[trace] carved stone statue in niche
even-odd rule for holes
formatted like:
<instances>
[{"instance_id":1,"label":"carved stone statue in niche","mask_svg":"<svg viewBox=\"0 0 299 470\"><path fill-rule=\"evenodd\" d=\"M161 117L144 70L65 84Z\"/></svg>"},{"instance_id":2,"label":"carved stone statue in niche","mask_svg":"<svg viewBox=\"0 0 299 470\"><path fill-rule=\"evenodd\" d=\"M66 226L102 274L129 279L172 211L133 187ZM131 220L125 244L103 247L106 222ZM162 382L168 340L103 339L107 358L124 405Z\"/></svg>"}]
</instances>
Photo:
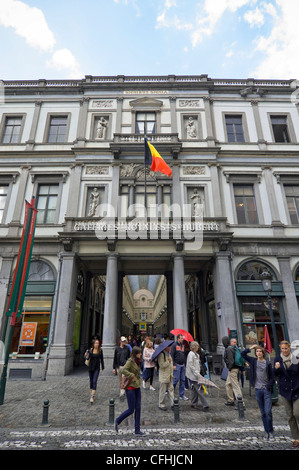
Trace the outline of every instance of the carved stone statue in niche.
<instances>
[{"instance_id":1,"label":"carved stone statue in niche","mask_svg":"<svg viewBox=\"0 0 299 470\"><path fill-rule=\"evenodd\" d=\"M196 125L193 118L190 116L189 118L186 126L187 138L196 138L197 136L197 132Z\"/></svg>"},{"instance_id":2,"label":"carved stone statue in niche","mask_svg":"<svg viewBox=\"0 0 299 470\"><path fill-rule=\"evenodd\" d=\"M91 192L89 198L90 202L89 207L88 217L89 215L91 217L96 215L96 210L100 202L100 194L98 188L95 187Z\"/></svg>"},{"instance_id":3,"label":"carved stone statue in niche","mask_svg":"<svg viewBox=\"0 0 299 470\"><path fill-rule=\"evenodd\" d=\"M192 216L197 217L195 216L200 216L202 212L201 202L201 198L198 192L197 188L195 188L190 198L192 203Z\"/></svg>"},{"instance_id":4,"label":"carved stone statue in niche","mask_svg":"<svg viewBox=\"0 0 299 470\"><path fill-rule=\"evenodd\" d=\"M98 121L97 125L96 134L96 138L103 139L107 138L106 137L108 122L102 115Z\"/></svg>"}]
</instances>

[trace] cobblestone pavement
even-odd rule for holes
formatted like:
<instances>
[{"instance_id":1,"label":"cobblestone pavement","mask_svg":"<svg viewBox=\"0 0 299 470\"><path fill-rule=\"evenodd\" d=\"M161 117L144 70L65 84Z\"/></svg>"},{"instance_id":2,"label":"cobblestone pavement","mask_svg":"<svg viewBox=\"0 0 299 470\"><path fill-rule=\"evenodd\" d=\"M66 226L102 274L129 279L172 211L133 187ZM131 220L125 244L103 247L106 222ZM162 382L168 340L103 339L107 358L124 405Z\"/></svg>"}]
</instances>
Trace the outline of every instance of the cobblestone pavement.
<instances>
[{"instance_id":1,"label":"cobblestone pavement","mask_svg":"<svg viewBox=\"0 0 299 470\"><path fill-rule=\"evenodd\" d=\"M212 374L211 378L221 389L209 388L207 398L211 411L191 410L190 401L179 400L179 420L175 422L175 416L168 403L168 411L161 411L158 407L158 395L159 383L156 375L153 384L156 390L142 389L142 404L141 421L144 437L136 436L133 432L133 424L131 418L120 425L118 435L114 430L110 412L116 417L127 408L127 402L119 399L118 379L107 371L99 377L97 392L94 405L89 404L89 388L87 368L75 370L71 375L63 377L47 377L46 381L34 380L7 380L4 402L0 407L0 450L110 450L114 451L139 449L150 450L158 449L164 451L213 450L292 450L292 441L283 406L279 400L273 407L273 417L275 433L275 439L271 441L265 439L259 411L253 389L250 394L249 381L245 381L243 392L246 406L243 417L235 407L224 406L226 400L225 383L217 376ZM48 418L42 425L44 400L49 400ZM190 396L190 391L186 391L186 396ZM109 402L114 399L114 406Z\"/></svg>"}]
</instances>

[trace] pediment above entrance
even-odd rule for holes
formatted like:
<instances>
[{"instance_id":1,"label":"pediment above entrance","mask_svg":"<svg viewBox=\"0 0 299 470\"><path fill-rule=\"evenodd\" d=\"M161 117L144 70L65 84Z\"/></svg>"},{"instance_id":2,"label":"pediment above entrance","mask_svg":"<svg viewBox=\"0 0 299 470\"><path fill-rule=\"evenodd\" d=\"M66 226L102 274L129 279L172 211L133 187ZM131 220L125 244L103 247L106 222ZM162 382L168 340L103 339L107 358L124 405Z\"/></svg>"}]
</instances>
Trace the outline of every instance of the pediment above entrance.
<instances>
[{"instance_id":1,"label":"pediment above entrance","mask_svg":"<svg viewBox=\"0 0 299 470\"><path fill-rule=\"evenodd\" d=\"M159 109L162 107L163 103L162 101L149 97L143 97L130 101L130 103L129 103L132 108L137 110L142 109Z\"/></svg>"}]
</instances>

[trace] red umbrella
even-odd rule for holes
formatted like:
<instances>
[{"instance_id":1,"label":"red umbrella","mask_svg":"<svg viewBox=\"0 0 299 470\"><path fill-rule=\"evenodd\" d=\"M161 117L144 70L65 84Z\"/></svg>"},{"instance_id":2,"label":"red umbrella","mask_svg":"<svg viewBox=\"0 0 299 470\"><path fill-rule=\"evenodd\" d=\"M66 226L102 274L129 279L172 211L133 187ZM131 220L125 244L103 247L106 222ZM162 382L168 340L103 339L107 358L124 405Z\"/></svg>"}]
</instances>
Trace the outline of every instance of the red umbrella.
<instances>
[{"instance_id":1,"label":"red umbrella","mask_svg":"<svg viewBox=\"0 0 299 470\"><path fill-rule=\"evenodd\" d=\"M268 330L267 325L265 325L264 343L264 347L265 351L269 353L269 355L272 351L272 346Z\"/></svg>"},{"instance_id":2,"label":"red umbrella","mask_svg":"<svg viewBox=\"0 0 299 470\"><path fill-rule=\"evenodd\" d=\"M173 334L173 335L178 336L180 334L182 334L185 340L189 342L194 340L191 334L188 332L182 329L174 329L169 332Z\"/></svg>"}]
</instances>

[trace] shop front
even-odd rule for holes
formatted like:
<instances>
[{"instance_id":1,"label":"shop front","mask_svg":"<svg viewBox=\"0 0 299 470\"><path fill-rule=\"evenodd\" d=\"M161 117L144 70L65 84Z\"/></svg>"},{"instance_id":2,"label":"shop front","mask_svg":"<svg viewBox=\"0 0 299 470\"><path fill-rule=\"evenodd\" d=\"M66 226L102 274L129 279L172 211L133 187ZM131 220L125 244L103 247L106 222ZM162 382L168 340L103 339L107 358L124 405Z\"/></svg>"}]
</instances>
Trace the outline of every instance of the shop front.
<instances>
[{"instance_id":1,"label":"shop front","mask_svg":"<svg viewBox=\"0 0 299 470\"><path fill-rule=\"evenodd\" d=\"M275 271L268 265L260 261L252 260L241 265L237 272L236 285L236 290L241 318L243 341L244 347L248 348L254 344L258 344L264 347L265 325L269 332L273 350L271 356L275 356L275 340L272 325L275 324L276 335L278 342L284 339L288 340L288 333L283 303L284 293L282 282L278 280ZM264 289L260 276L265 269L272 274L272 289L270 299Z\"/></svg>"}]
</instances>

